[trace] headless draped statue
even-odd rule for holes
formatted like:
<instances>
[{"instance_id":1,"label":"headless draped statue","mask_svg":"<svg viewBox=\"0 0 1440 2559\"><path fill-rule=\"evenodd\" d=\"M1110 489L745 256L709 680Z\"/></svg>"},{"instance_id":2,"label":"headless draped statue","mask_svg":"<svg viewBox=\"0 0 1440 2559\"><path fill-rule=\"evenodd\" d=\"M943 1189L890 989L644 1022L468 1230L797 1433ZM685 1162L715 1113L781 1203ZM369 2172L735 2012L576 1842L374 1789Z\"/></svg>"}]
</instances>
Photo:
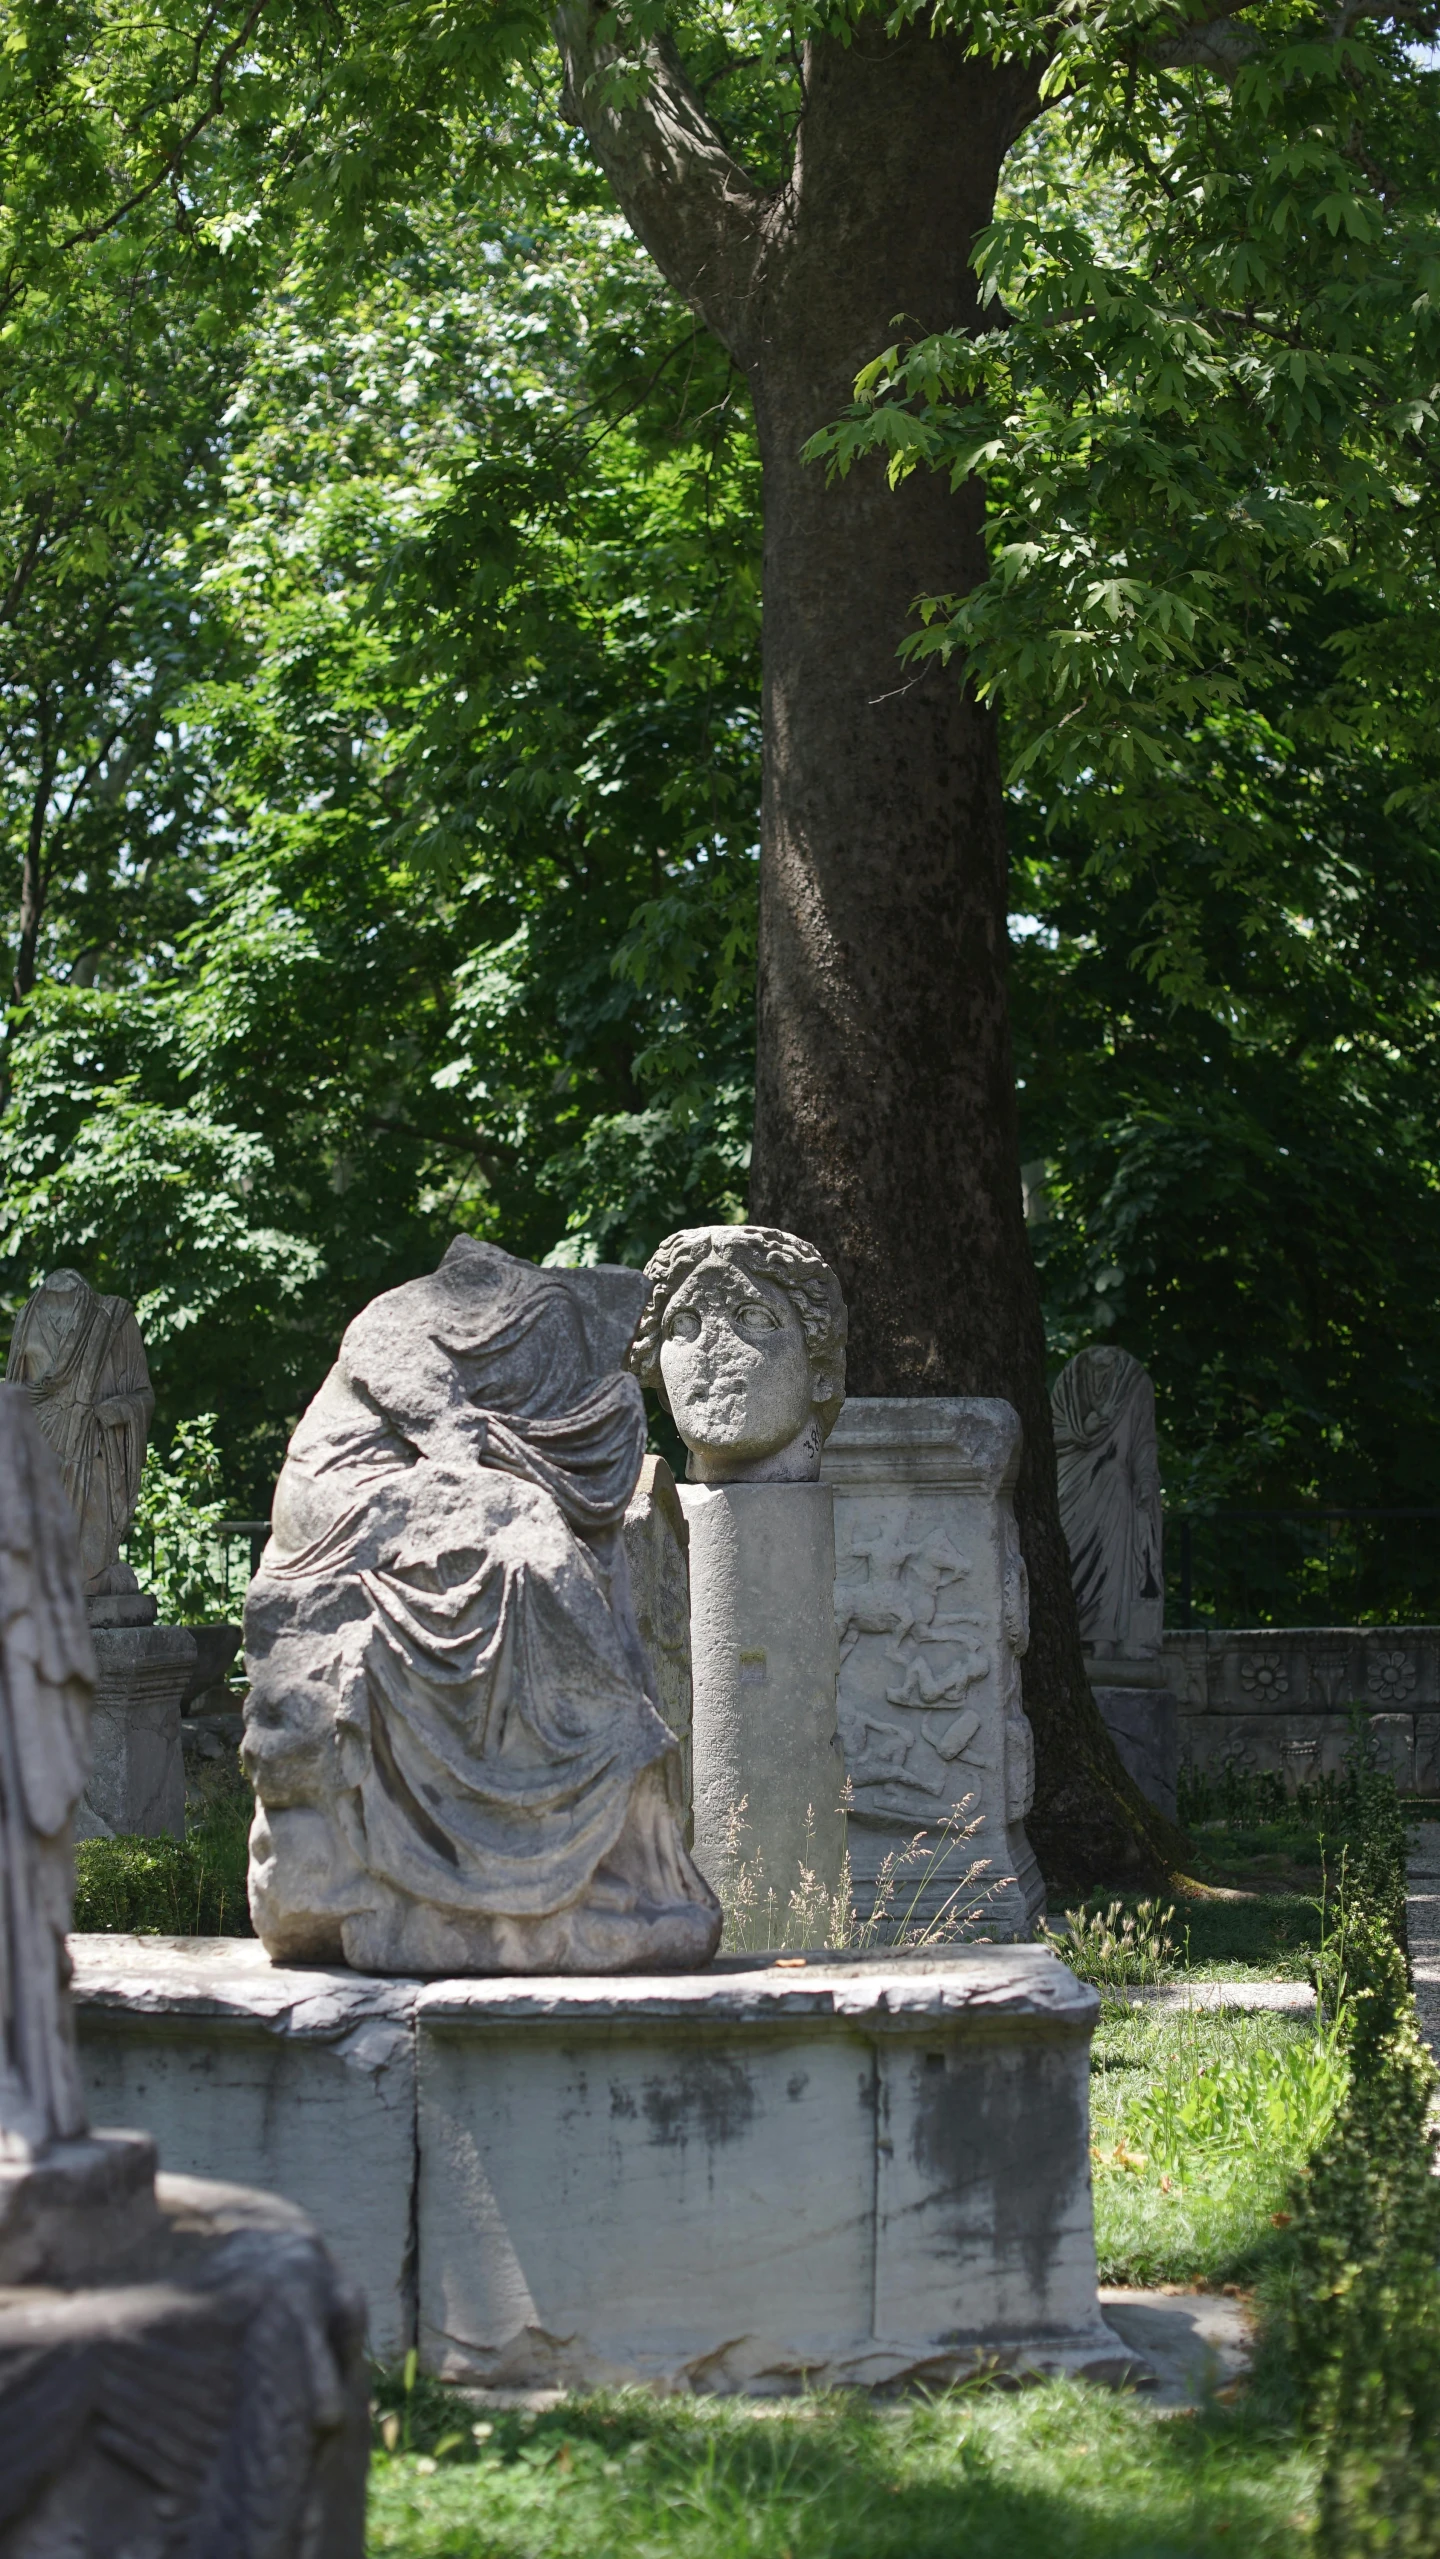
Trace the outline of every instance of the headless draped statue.
<instances>
[{"instance_id":1,"label":"headless draped statue","mask_svg":"<svg viewBox=\"0 0 1440 2559\"><path fill-rule=\"evenodd\" d=\"M1128 1352L1109 1345L1082 1352L1063 1369L1052 1394L1061 1517L1068 1545L1084 1646L1096 1658L1149 1659L1159 1655L1163 1628L1162 1520L1153 1387L1146 1371Z\"/></svg>"},{"instance_id":2,"label":"headless draped statue","mask_svg":"<svg viewBox=\"0 0 1440 2559\"><path fill-rule=\"evenodd\" d=\"M243 1758L259 1797L251 1844L251 1907L258 1933L275 1959L338 1960L380 1972L620 1971L707 1962L719 1941L720 1908L683 1849L679 1759L633 1619L621 1528L645 1450L643 1396L622 1365L646 1296L643 1275L627 1270L549 1271L460 1237L435 1273L380 1297L348 1327L337 1362L294 1434L276 1493L271 1537L246 1605L249 1694Z\"/></svg>"},{"instance_id":3,"label":"headless draped statue","mask_svg":"<svg viewBox=\"0 0 1440 2559\"><path fill-rule=\"evenodd\" d=\"M87 1594L135 1588L133 1575L117 1564L119 1546L128 1531L136 1507L154 1398L143 1345L132 1307L123 1298L99 1295L77 1272L64 1268L49 1275L22 1310L13 1334L5 1382L27 1387L42 1433L58 1460L62 1483L79 1527L81 1576Z\"/></svg>"}]
</instances>

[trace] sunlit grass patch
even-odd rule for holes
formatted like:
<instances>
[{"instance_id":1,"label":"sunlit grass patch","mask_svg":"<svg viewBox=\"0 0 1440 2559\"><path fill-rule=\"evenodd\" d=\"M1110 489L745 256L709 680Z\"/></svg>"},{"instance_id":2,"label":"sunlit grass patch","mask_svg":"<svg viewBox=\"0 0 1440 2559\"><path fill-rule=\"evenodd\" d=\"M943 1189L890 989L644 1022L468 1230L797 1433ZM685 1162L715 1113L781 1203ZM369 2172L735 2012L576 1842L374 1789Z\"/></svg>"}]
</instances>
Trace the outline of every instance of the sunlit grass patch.
<instances>
[{"instance_id":1,"label":"sunlit grass patch","mask_svg":"<svg viewBox=\"0 0 1440 2559\"><path fill-rule=\"evenodd\" d=\"M1191 2559L1191 2554L1292 2552L1309 2516L1310 2465L1280 2438L1231 2412L1165 2419L1136 2396L1082 2383L1056 2383L1014 2392L981 2385L879 2408L851 2393L760 2408L744 2401L656 2402L636 2393L568 2402L539 2418L480 2418L459 2402L433 2416L442 2453L377 2453L371 2488L370 2559L779 2559L1018 2559Z\"/></svg>"},{"instance_id":2,"label":"sunlit grass patch","mask_svg":"<svg viewBox=\"0 0 1440 2559\"><path fill-rule=\"evenodd\" d=\"M1129 2283L1250 2281L1282 2248L1294 2180L1329 2128L1346 2085L1346 2065L1332 2037L1307 2021L1271 2014L1136 2011L1106 2004L1092 2050L1091 2121L1097 2248L1103 2282Z\"/></svg>"}]
</instances>

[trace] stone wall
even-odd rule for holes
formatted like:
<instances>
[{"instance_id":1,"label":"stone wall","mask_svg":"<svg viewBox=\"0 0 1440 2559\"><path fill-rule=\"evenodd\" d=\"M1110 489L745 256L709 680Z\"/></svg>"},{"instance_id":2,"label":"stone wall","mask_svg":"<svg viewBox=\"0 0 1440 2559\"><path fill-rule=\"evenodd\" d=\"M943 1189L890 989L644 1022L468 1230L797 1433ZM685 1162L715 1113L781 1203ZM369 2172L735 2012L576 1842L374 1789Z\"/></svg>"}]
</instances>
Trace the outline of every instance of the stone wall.
<instances>
[{"instance_id":1,"label":"stone wall","mask_svg":"<svg viewBox=\"0 0 1440 2559\"><path fill-rule=\"evenodd\" d=\"M1232 1629L1167 1632L1163 1638L1167 1681L1179 1712L1181 1765L1218 1773L1224 1768L1280 1773L1290 1792L1306 1780L1341 1771L1351 1739L1351 1717L1357 1709L1367 1715L1370 1763L1392 1775L1403 1792L1440 1795L1440 1626L1395 1626L1371 1628Z\"/></svg>"}]
</instances>

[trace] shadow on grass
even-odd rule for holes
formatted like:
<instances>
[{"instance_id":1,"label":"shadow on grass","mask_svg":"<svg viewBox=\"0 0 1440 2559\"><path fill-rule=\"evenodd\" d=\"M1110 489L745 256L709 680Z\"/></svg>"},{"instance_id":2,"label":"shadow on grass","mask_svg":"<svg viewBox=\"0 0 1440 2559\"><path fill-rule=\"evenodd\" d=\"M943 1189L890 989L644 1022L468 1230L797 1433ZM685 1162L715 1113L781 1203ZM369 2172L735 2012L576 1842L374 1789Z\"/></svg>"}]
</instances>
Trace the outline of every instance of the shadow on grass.
<instances>
[{"instance_id":1,"label":"shadow on grass","mask_svg":"<svg viewBox=\"0 0 1440 2559\"><path fill-rule=\"evenodd\" d=\"M394 2455L379 2447L372 2480L371 2559L600 2559L643 2550L646 2559L960 2559L1188 2559L1189 2553L1292 2553L1308 2519L1309 2468L1285 2430L1242 2409L1166 2418L1150 2412L1142 2398L1073 2382L1010 2391L977 2384L933 2397L880 2407L851 2394L789 2402L657 2401L637 2392L570 2400L538 2417L485 2412L477 2442L475 2406L424 2381L408 2396L393 2375L376 2385L380 2420L402 2429Z\"/></svg>"}]
</instances>

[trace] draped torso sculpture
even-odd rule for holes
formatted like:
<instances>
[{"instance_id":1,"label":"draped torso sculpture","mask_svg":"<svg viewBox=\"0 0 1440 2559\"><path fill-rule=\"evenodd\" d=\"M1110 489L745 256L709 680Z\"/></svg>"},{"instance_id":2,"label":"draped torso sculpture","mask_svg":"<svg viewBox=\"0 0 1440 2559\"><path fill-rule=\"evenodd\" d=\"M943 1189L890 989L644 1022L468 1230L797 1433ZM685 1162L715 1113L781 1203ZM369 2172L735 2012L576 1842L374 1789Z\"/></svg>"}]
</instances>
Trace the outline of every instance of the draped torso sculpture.
<instances>
[{"instance_id":1,"label":"draped torso sculpture","mask_svg":"<svg viewBox=\"0 0 1440 2559\"><path fill-rule=\"evenodd\" d=\"M1081 1352L1061 1373L1052 1394L1062 1523L1067 1537L1084 1646L1096 1658L1149 1659L1159 1656L1163 1625L1162 1526L1153 1387L1145 1370L1128 1352L1109 1345Z\"/></svg>"},{"instance_id":2,"label":"draped torso sculpture","mask_svg":"<svg viewBox=\"0 0 1440 2559\"><path fill-rule=\"evenodd\" d=\"M123 1298L99 1295L79 1273L63 1268L49 1275L25 1306L15 1326L5 1380L28 1388L42 1432L58 1460L62 1483L79 1527L81 1575L86 1592L103 1594L113 1587L134 1588L133 1576L117 1565L118 1550L135 1511L154 1400L143 1346L132 1308Z\"/></svg>"},{"instance_id":3,"label":"draped torso sculpture","mask_svg":"<svg viewBox=\"0 0 1440 2559\"><path fill-rule=\"evenodd\" d=\"M643 1397L621 1367L646 1295L639 1272L544 1270L462 1237L433 1274L380 1297L347 1329L336 1365L295 1432L277 1490L271 1537L245 1611L250 1688L244 1756L260 1800L251 1844L251 1903L258 1933L275 1959L329 1959L384 1972L616 1971L706 1962L719 1939L720 1910L683 1849L678 1757L632 1617L621 1527L644 1451Z\"/></svg>"}]
</instances>

